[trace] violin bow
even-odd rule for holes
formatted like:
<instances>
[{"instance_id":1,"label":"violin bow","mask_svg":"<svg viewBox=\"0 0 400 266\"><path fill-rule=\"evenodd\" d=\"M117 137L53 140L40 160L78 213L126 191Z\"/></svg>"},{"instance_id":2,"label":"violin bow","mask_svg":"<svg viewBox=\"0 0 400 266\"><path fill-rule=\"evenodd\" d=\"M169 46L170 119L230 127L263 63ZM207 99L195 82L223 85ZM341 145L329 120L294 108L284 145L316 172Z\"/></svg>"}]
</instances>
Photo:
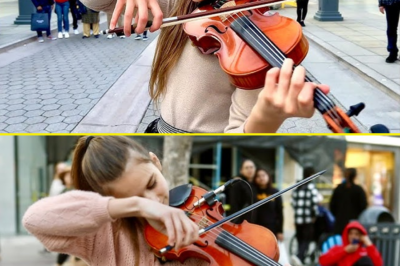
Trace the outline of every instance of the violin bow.
<instances>
[{"instance_id":1,"label":"violin bow","mask_svg":"<svg viewBox=\"0 0 400 266\"><path fill-rule=\"evenodd\" d=\"M203 228L199 230L199 235L201 235L230 221L249 212L270 201L275 199L276 198L289 191L305 184L313 180L326 172L328 170L323 170L309 177L298 182L293 185L278 192L268 197L249 206L237 212L232 214L217 222L205 228ZM173 246L168 245L160 250L160 254L162 254L173 249Z\"/></svg>"},{"instance_id":2,"label":"violin bow","mask_svg":"<svg viewBox=\"0 0 400 266\"><path fill-rule=\"evenodd\" d=\"M235 6L225 7L221 9L217 9L210 11L201 12L183 15L172 17L162 19L162 24L160 28L162 28L181 24L206 18L216 17L233 13L265 7L283 3L284 3L290 0L261 0L263 1L258 1L240 5L241 6ZM118 36L124 35L124 28L122 27L113 29L109 29L101 31L104 34L109 34L114 33ZM135 32L137 26L137 22L131 25L131 32ZM147 30L152 26L152 21L148 21L144 29Z\"/></svg>"}]
</instances>

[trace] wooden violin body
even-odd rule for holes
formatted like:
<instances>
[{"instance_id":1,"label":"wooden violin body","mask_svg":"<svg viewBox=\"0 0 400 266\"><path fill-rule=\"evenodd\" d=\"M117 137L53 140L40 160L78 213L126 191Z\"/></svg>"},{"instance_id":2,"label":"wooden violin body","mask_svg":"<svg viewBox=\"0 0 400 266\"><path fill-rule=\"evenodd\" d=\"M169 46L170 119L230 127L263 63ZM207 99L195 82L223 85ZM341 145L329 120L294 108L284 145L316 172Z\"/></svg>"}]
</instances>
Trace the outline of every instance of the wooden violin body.
<instances>
[{"instance_id":1,"label":"wooden violin body","mask_svg":"<svg viewBox=\"0 0 400 266\"><path fill-rule=\"evenodd\" d=\"M231 83L237 87L244 89L257 89L264 86L266 72L272 66L267 62L250 47L245 41L241 39L231 27L238 17L245 16L249 19L266 35L273 41L286 56L294 60L296 65L301 63L304 59L308 52L309 44L302 32L301 26L296 22L289 18L281 16L277 13L268 16L261 13L263 11L257 10L241 12L234 15L227 15L188 22L184 24L184 30L192 41L194 45L198 47L202 53L207 54L214 53L219 59L221 68L230 76ZM196 9L193 13L214 10L210 4ZM237 5L248 2L249 1L236 1Z\"/></svg>"},{"instance_id":2,"label":"wooden violin body","mask_svg":"<svg viewBox=\"0 0 400 266\"><path fill-rule=\"evenodd\" d=\"M279 250L277 245L277 241L273 233L264 227L248 223L249 222L245 221L241 224L225 223L221 227L213 229L201 235L198 241L191 245L176 251L174 249L163 254L159 254L159 250L167 246L167 237L154 229L149 224L145 228L144 235L149 245L156 255L164 260L178 260L182 262L189 258L198 258L209 262L211 266L262 265L279 265L275 263L279 258ZM221 202L216 202L211 207L206 203L198 207L193 206L207 191L198 187L193 187L190 195L184 203L179 208L187 212L188 217L198 224L200 228L204 228L222 219L223 210ZM258 261L251 262L255 253L264 263ZM264 258L266 255L268 259Z\"/></svg>"}]
</instances>

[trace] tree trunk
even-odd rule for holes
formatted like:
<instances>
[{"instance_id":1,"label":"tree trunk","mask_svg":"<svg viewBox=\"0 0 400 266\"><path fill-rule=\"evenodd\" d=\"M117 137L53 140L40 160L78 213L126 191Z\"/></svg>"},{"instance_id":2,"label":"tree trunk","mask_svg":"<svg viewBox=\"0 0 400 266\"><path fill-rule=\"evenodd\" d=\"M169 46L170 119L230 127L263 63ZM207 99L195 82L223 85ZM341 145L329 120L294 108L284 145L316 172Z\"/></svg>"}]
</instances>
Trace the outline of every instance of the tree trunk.
<instances>
[{"instance_id":1,"label":"tree trunk","mask_svg":"<svg viewBox=\"0 0 400 266\"><path fill-rule=\"evenodd\" d=\"M164 136L163 159L162 163L163 169L163 173L168 183L170 189L183 184L187 184L189 181L189 166L192 147L192 136Z\"/></svg>"}]
</instances>

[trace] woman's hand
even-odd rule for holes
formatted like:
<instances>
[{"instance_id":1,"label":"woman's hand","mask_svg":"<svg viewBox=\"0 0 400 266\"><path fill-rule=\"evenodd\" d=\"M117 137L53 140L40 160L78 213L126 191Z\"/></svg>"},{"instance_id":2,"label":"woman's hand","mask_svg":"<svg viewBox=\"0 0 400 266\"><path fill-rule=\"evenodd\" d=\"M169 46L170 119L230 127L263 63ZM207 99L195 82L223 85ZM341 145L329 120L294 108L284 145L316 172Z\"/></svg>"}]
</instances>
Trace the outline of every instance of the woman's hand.
<instances>
[{"instance_id":1,"label":"woman's hand","mask_svg":"<svg viewBox=\"0 0 400 266\"><path fill-rule=\"evenodd\" d=\"M305 82L306 71L303 67L299 66L293 70L294 62L290 59L285 59L282 68L273 68L267 72L264 89L261 91L245 126L245 133L275 133L278 129L285 119L292 117L304 117L308 118L312 116L314 112L314 91L317 87L317 83ZM326 94L330 91L328 86L319 84L318 87Z\"/></svg>"},{"instance_id":2,"label":"woman's hand","mask_svg":"<svg viewBox=\"0 0 400 266\"><path fill-rule=\"evenodd\" d=\"M168 236L168 244L171 246L175 246L176 250L189 245L195 242L199 238L198 231L199 233L199 228L196 223L189 219L182 210L175 208L150 200L145 200L149 202L146 202L141 211L143 216L149 223L152 227Z\"/></svg>"},{"instance_id":3,"label":"woman's hand","mask_svg":"<svg viewBox=\"0 0 400 266\"><path fill-rule=\"evenodd\" d=\"M282 233L277 233L277 239L278 241L283 242L284 241L284 237Z\"/></svg>"},{"instance_id":4,"label":"woman's hand","mask_svg":"<svg viewBox=\"0 0 400 266\"><path fill-rule=\"evenodd\" d=\"M38 11L41 11L42 9L41 5L40 7L39 5L37 8Z\"/></svg>"},{"instance_id":5,"label":"woman's hand","mask_svg":"<svg viewBox=\"0 0 400 266\"><path fill-rule=\"evenodd\" d=\"M385 10L384 6L379 6L379 9L382 14L385 14Z\"/></svg>"},{"instance_id":6,"label":"woman's hand","mask_svg":"<svg viewBox=\"0 0 400 266\"><path fill-rule=\"evenodd\" d=\"M128 38L131 34L131 26L135 7L137 7L137 13L135 19L137 26L135 32L139 34L144 32L146 24L148 20L148 10L150 9L152 14L154 18L151 26L149 30L153 32L159 29L162 23L163 15L157 0L118 0L114 10L110 24L110 29L114 29L121 14L125 8L124 19L124 33Z\"/></svg>"}]
</instances>

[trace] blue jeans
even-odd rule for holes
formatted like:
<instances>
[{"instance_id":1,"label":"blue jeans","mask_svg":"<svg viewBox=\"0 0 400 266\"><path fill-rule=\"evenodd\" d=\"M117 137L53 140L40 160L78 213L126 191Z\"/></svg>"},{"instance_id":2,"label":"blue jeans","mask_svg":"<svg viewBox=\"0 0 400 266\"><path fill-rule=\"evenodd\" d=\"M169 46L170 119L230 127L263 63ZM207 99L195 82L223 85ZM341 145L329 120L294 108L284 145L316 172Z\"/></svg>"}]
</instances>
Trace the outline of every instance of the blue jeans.
<instances>
[{"instance_id":1,"label":"blue jeans","mask_svg":"<svg viewBox=\"0 0 400 266\"><path fill-rule=\"evenodd\" d=\"M46 35L49 36L51 35L50 27L51 23L51 6L42 6L42 10L37 10L37 13L47 13L49 18L49 26L47 30L46 31ZM37 35L38 37L42 37L43 36L42 31L37 31Z\"/></svg>"},{"instance_id":2,"label":"blue jeans","mask_svg":"<svg viewBox=\"0 0 400 266\"><path fill-rule=\"evenodd\" d=\"M69 19L68 17L69 13L69 1L62 3L56 3L56 11L58 19L58 32L62 32L62 22L64 25L65 32L69 32Z\"/></svg>"},{"instance_id":3,"label":"blue jeans","mask_svg":"<svg viewBox=\"0 0 400 266\"><path fill-rule=\"evenodd\" d=\"M387 23L387 32L388 44L387 49L391 54L395 54L397 55L399 50L397 46L397 37L398 39L397 30L399 22L400 12L400 3L395 3L389 6L385 6L386 15Z\"/></svg>"}]
</instances>

